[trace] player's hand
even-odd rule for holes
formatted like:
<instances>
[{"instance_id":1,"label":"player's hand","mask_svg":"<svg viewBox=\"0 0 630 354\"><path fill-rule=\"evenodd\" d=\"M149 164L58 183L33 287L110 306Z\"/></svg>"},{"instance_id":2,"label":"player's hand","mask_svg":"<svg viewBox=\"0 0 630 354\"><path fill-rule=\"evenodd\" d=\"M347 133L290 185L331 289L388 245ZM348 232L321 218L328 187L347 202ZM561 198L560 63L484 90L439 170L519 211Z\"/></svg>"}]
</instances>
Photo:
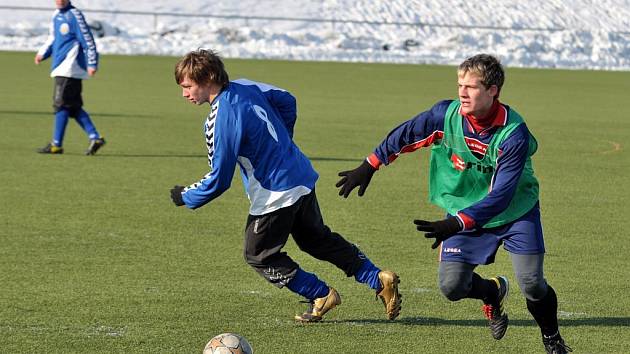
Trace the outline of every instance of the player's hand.
<instances>
[{"instance_id":1,"label":"player's hand","mask_svg":"<svg viewBox=\"0 0 630 354\"><path fill-rule=\"evenodd\" d=\"M43 56L42 56L38 54L37 54L34 59L35 64L38 65L43 61Z\"/></svg>"},{"instance_id":2,"label":"player's hand","mask_svg":"<svg viewBox=\"0 0 630 354\"><path fill-rule=\"evenodd\" d=\"M425 237L428 238L435 238L435 241L431 247L433 249L437 248L441 242L449 238L463 229L463 227L456 217L449 217L449 218L442 220L432 222L423 220L414 220L417 230L421 232L426 232Z\"/></svg>"},{"instance_id":3,"label":"player's hand","mask_svg":"<svg viewBox=\"0 0 630 354\"><path fill-rule=\"evenodd\" d=\"M358 195L362 197L376 169L366 161L364 160L360 166L353 170L340 172L338 175L342 177L336 184L336 187L340 187L339 195L347 198L353 189L359 186Z\"/></svg>"},{"instance_id":4,"label":"player's hand","mask_svg":"<svg viewBox=\"0 0 630 354\"><path fill-rule=\"evenodd\" d=\"M176 206L181 206L185 205L185 204L183 200L182 193L185 187L180 185L176 185L170 190L171 196L171 198L173 202Z\"/></svg>"},{"instance_id":5,"label":"player's hand","mask_svg":"<svg viewBox=\"0 0 630 354\"><path fill-rule=\"evenodd\" d=\"M96 68L91 68L91 67L87 69L88 74L91 78L92 77L96 74L97 70Z\"/></svg>"}]
</instances>

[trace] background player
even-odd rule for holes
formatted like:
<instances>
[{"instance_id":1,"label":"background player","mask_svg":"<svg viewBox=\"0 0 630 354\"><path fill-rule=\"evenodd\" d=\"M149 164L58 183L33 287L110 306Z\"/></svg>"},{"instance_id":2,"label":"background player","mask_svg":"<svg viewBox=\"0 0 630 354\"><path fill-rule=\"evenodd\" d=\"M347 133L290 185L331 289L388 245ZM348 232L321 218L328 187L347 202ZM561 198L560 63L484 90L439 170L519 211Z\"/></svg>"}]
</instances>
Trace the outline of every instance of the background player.
<instances>
[{"instance_id":1,"label":"background player","mask_svg":"<svg viewBox=\"0 0 630 354\"><path fill-rule=\"evenodd\" d=\"M53 15L49 36L47 40L37 53L34 60L35 64L39 64L44 60L52 56L52 70L50 76L54 78L53 106L55 110L55 121L52 142L37 151L41 153L54 154L63 154L63 140L69 117L73 117L89 137L89 144L85 154L93 155L105 144L105 140L97 131L88 113L83 109L82 90L82 80L95 75L98 65L98 52L90 29L82 13L67 0L55 0L57 9Z\"/></svg>"}]
</instances>

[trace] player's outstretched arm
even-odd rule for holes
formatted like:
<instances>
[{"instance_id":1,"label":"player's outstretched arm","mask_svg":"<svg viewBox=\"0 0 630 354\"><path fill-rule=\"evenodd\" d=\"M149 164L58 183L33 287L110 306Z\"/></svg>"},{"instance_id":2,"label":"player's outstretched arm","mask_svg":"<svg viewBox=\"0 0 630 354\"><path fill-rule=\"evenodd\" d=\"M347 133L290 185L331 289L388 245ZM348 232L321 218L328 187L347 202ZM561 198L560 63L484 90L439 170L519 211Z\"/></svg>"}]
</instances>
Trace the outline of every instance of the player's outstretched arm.
<instances>
[{"instance_id":1,"label":"player's outstretched arm","mask_svg":"<svg viewBox=\"0 0 630 354\"><path fill-rule=\"evenodd\" d=\"M364 160L360 166L352 170L343 171L338 174L342 178L336 183L336 187L340 187L339 195L347 198L353 189L359 186L358 195L362 197L376 170L371 164Z\"/></svg>"},{"instance_id":2,"label":"player's outstretched arm","mask_svg":"<svg viewBox=\"0 0 630 354\"><path fill-rule=\"evenodd\" d=\"M432 222L418 219L414 220L417 230L421 232L426 232L425 237L428 238L436 238L431 248L434 249L438 247L440 243L463 230L463 226L457 217L448 217L447 219Z\"/></svg>"}]
</instances>

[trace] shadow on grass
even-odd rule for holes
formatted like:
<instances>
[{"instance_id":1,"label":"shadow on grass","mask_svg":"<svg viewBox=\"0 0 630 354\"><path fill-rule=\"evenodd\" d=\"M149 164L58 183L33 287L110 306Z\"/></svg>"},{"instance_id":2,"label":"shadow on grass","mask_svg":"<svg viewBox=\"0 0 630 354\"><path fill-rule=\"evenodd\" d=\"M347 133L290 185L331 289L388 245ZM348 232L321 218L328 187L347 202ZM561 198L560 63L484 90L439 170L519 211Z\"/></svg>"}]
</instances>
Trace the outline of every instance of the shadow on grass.
<instances>
[{"instance_id":1,"label":"shadow on grass","mask_svg":"<svg viewBox=\"0 0 630 354\"><path fill-rule=\"evenodd\" d=\"M487 327L487 321L483 319L473 320L453 320L428 317L403 317L393 321L382 319L367 319L345 320L325 321L328 322L350 324L354 323L359 324L383 324L387 323L417 326L438 326L436 325L448 326ZM599 326L604 327L630 327L630 318L626 317L594 317L590 318L559 319L559 327ZM509 326L523 327L538 326L532 318L531 320L510 320Z\"/></svg>"},{"instance_id":2,"label":"shadow on grass","mask_svg":"<svg viewBox=\"0 0 630 354\"><path fill-rule=\"evenodd\" d=\"M0 110L0 115L28 115L49 116L53 118L54 114L53 110L47 111L27 111L5 110ZM145 118L149 118L156 117L155 115L141 114L133 114L113 113L109 113L87 112L93 117L126 117Z\"/></svg>"},{"instance_id":3,"label":"shadow on grass","mask_svg":"<svg viewBox=\"0 0 630 354\"><path fill-rule=\"evenodd\" d=\"M95 157L106 158L207 158L207 155L197 154L130 154L120 153L122 154L114 153L112 154L105 153L101 154L97 154Z\"/></svg>"},{"instance_id":4,"label":"shadow on grass","mask_svg":"<svg viewBox=\"0 0 630 354\"><path fill-rule=\"evenodd\" d=\"M363 159L351 158L346 158L326 157L310 157L308 158L312 161L342 161L355 162L359 163L363 161ZM351 167L354 168L354 166Z\"/></svg>"},{"instance_id":5,"label":"shadow on grass","mask_svg":"<svg viewBox=\"0 0 630 354\"><path fill-rule=\"evenodd\" d=\"M111 153L103 152L105 153L94 155L103 158L207 158L207 155L203 154L144 154L122 153ZM358 162L363 161L358 159L345 158L325 157L313 157L309 159L312 161L343 161ZM74 153L65 153L68 155L82 155L79 153Z\"/></svg>"}]
</instances>

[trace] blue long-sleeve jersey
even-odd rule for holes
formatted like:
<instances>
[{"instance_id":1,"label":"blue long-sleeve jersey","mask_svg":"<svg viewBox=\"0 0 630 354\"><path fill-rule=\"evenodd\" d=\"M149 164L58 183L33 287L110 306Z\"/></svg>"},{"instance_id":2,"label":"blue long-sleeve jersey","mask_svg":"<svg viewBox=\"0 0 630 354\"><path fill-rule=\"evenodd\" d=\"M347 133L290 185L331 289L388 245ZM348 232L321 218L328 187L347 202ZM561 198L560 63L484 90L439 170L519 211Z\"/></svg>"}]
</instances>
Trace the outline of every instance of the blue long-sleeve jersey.
<instances>
[{"instance_id":1,"label":"blue long-sleeve jersey","mask_svg":"<svg viewBox=\"0 0 630 354\"><path fill-rule=\"evenodd\" d=\"M314 189L318 176L307 157L302 153L292 140L293 130L297 115L296 100L289 92L269 85L244 79L240 79L231 82L211 103L211 109L204 125L208 154L208 159L211 171L198 182L186 187L182 194L183 200L187 207L194 209L202 206L219 196L230 187L236 164L240 167L243 183L251 204L250 215L262 215L293 204L302 196L308 194Z\"/></svg>"},{"instance_id":2,"label":"blue long-sleeve jersey","mask_svg":"<svg viewBox=\"0 0 630 354\"><path fill-rule=\"evenodd\" d=\"M39 50L37 54L46 59L52 56L51 72L50 76L55 77L60 76L81 79L85 79L89 77L87 70L88 67L97 69L99 56L96 47L92 33L81 11L76 8L69 3L65 8L55 10L49 30L49 35L46 41Z\"/></svg>"},{"instance_id":3,"label":"blue long-sleeve jersey","mask_svg":"<svg viewBox=\"0 0 630 354\"><path fill-rule=\"evenodd\" d=\"M528 154L528 150L530 135L526 124L521 124L499 147L500 155L497 161L497 167L492 177L492 187L486 197L459 212L473 220L475 225L483 225L491 219L505 210L514 196L519 178L523 171ZM447 100L436 103L430 110L421 113L392 130L367 160L374 166L382 164L387 165L395 160L400 154L414 151L423 147L428 147L437 142L443 137L445 113L452 100ZM496 127L482 133L476 132L470 124L464 118L463 123L463 129L467 144L473 153L477 152L482 155L493 136ZM509 106L501 105L498 114L504 116L504 122L507 121L507 114Z\"/></svg>"}]
</instances>

